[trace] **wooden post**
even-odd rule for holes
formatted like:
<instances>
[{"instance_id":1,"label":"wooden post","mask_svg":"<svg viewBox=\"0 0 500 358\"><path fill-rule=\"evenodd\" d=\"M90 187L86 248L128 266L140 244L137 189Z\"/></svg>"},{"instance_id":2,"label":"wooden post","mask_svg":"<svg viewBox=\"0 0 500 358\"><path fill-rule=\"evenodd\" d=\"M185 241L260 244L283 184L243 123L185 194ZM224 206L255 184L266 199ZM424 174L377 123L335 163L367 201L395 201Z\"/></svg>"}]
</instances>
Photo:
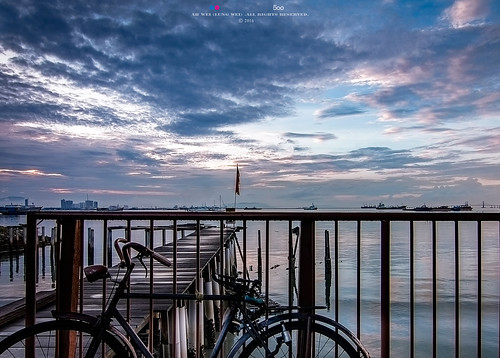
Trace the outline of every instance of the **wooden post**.
<instances>
[{"instance_id":1,"label":"wooden post","mask_svg":"<svg viewBox=\"0 0 500 358\"><path fill-rule=\"evenodd\" d=\"M315 300L315 222L310 219L305 219L301 221L302 233L300 237L299 250L299 276L298 299L298 306L309 312L314 312ZM306 335L299 335L298 350L300 357L307 358L311 357L314 349L313 344L315 343Z\"/></svg>"},{"instance_id":2,"label":"wooden post","mask_svg":"<svg viewBox=\"0 0 500 358\"><path fill-rule=\"evenodd\" d=\"M58 269L58 279L56 283L56 295L57 299L56 310L64 312L76 311L78 303L78 296L80 276L81 258L81 246L83 230L83 223L81 220L69 219L62 219L62 226L61 254ZM62 334L59 338L59 351L58 356L63 357L70 357L69 353L76 342L76 335Z\"/></svg>"},{"instance_id":3,"label":"wooden post","mask_svg":"<svg viewBox=\"0 0 500 358\"><path fill-rule=\"evenodd\" d=\"M301 221L302 233L300 237L299 258L299 274L298 303L300 307L311 308L315 306L315 225L315 221L308 219L306 219Z\"/></svg>"}]
</instances>

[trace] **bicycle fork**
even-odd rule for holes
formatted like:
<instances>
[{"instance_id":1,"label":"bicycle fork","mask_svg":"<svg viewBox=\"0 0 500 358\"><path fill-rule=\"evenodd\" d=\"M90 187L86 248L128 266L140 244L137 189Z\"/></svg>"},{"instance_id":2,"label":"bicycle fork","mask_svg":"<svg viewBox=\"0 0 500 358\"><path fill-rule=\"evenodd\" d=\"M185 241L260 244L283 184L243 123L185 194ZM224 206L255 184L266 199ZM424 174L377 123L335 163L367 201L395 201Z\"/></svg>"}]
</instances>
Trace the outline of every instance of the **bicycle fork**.
<instances>
[{"instance_id":1,"label":"bicycle fork","mask_svg":"<svg viewBox=\"0 0 500 358\"><path fill-rule=\"evenodd\" d=\"M289 331L288 330L285 326L284 322L281 322L282 333L281 334L276 340L277 342L275 350L267 353L267 357L275 357L276 355L280 350L282 345L285 344L289 347L291 346L292 342L292 338Z\"/></svg>"}]
</instances>

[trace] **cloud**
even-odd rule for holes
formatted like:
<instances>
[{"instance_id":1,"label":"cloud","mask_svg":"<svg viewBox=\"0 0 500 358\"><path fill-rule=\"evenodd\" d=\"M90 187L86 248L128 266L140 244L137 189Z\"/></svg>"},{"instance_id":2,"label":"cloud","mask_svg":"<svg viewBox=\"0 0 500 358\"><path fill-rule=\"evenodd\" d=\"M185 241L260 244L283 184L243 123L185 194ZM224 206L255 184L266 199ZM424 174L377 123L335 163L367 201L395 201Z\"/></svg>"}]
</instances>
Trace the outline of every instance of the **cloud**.
<instances>
[{"instance_id":1,"label":"cloud","mask_svg":"<svg viewBox=\"0 0 500 358\"><path fill-rule=\"evenodd\" d=\"M346 116L362 114L366 112L366 110L361 109L359 105L347 103L341 103L339 104L335 104L328 107L320 110L315 113L316 116L321 119L328 118L342 117Z\"/></svg>"},{"instance_id":2,"label":"cloud","mask_svg":"<svg viewBox=\"0 0 500 358\"><path fill-rule=\"evenodd\" d=\"M299 138L311 139L319 141L325 141L337 139L337 138L334 134L328 133L304 133L286 132L288 133L284 133L284 136L288 138L294 138L301 139Z\"/></svg>"},{"instance_id":3,"label":"cloud","mask_svg":"<svg viewBox=\"0 0 500 358\"><path fill-rule=\"evenodd\" d=\"M335 4L295 2L286 4L287 10L307 11L309 16L302 18L255 18L254 24L240 24L237 17L196 17L191 14L209 9L199 1L77 1L57 2L25 0L0 4L0 168L5 169L2 190L81 193L91 192L108 197L128 193L136 199L141 188L159 202L163 193L170 199L189 195L192 201L215 192L233 191L233 168L237 162L247 171L245 179L251 188L282 188L277 196L284 198L294 193L317 195L326 190L341 196L332 181L339 180L353 198L355 189L368 194L367 182L377 182L377 190L387 193L398 177L413 176L406 189L397 185L399 195L412 195L427 181L451 182L454 176L467 177L471 171L483 172L477 180L492 179L499 173L492 160L497 146L495 122L500 110L498 90L500 41L497 4L480 0L473 5L461 0L448 7L445 3L413 2L405 4L393 1ZM269 1L225 3L223 11L271 11ZM36 175L20 175L30 170L59 176ZM300 188L303 183L317 183L314 188Z\"/></svg>"},{"instance_id":4,"label":"cloud","mask_svg":"<svg viewBox=\"0 0 500 358\"><path fill-rule=\"evenodd\" d=\"M490 0L456 0L451 7L447 8L444 12L444 18L448 20L452 26L457 28L466 26L474 23L480 20L484 20L488 14Z\"/></svg>"}]
</instances>

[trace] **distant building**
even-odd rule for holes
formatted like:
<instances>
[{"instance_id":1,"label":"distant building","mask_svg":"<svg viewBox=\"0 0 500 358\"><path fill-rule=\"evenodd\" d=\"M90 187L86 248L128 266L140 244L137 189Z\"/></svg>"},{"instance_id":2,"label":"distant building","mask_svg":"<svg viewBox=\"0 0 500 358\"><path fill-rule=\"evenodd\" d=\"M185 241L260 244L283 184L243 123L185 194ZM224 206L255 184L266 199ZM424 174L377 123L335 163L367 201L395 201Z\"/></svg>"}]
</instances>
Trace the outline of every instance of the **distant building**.
<instances>
[{"instance_id":1,"label":"distant building","mask_svg":"<svg viewBox=\"0 0 500 358\"><path fill-rule=\"evenodd\" d=\"M61 209L64 210L94 210L98 208L98 203L97 201L87 200L83 202L78 203L74 203L72 200L68 200L62 199L61 202Z\"/></svg>"},{"instance_id":2,"label":"distant building","mask_svg":"<svg viewBox=\"0 0 500 358\"><path fill-rule=\"evenodd\" d=\"M88 210L91 209L96 209L98 208L98 204L97 201L87 200L86 200L84 204L84 209Z\"/></svg>"},{"instance_id":3,"label":"distant building","mask_svg":"<svg viewBox=\"0 0 500 358\"><path fill-rule=\"evenodd\" d=\"M61 209L66 210L70 210L74 208L73 205L74 205L72 200L68 200L62 199L61 202Z\"/></svg>"}]
</instances>

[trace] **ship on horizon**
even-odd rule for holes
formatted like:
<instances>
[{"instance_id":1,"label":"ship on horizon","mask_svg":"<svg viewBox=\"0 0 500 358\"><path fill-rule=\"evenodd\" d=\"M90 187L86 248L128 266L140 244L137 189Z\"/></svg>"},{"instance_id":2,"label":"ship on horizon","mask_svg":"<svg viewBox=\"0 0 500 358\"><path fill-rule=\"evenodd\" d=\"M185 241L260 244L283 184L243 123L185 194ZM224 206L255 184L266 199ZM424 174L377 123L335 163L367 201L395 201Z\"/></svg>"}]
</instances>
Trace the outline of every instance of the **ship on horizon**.
<instances>
[{"instance_id":1,"label":"ship on horizon","mask_svg":"<svg viewBox=\"0 0 500 358\"><path fill-rule=\"evenodd\" d=\"M42 208L42 206L36 206L33 204L28 204L28 199L25 199L25 203L24 205L18 204L9 204L2 206L0 206L0 213L3 215L10 215L14 216L17 215L24 215L28 213L29 212L40 211Z\"/></svg>"}]
</instances>

